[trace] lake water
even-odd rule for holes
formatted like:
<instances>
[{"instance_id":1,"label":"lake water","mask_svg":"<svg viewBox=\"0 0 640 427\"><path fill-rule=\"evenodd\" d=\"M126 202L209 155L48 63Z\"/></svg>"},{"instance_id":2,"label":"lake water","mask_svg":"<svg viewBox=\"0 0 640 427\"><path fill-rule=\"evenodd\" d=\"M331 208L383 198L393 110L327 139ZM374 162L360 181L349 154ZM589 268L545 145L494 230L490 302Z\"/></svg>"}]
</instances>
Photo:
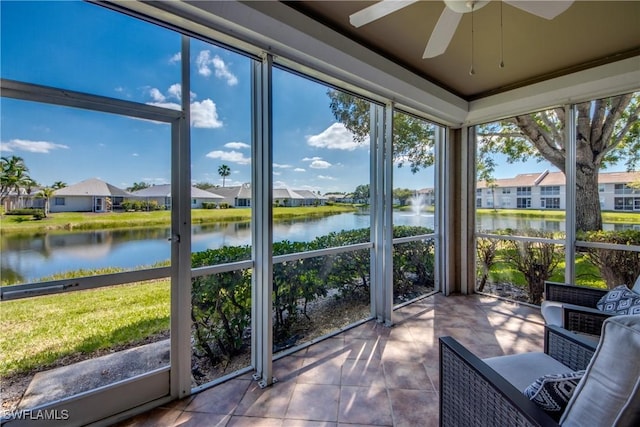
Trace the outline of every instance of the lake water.
<instances>
[{"instance_id":1,"label":"lake water","mask_svg":"<svg viewBox=\"0 0 640 427\"><path fill-rule=\"evenodd\" d=\"M0 245L1 252L0 259L1 274L4 279L14 278L22 282L35 281L46 276L70 270L115 267L130 269L168 260L170 256L169 228L152 228L145 229L107 230L64 233L49 233L32 236L3 236ZM274 224L273 231L274 241L307 241L332 232L370 227L370 215L365 212L341 214L320 218L279 221ZM237 223L225 223L193 226L192 239L192 252L226 246L249 245L252 237L249 222ZM564 222L533 219L523 220L519 218L483 216L479 218L478 230L490 230L504 228L533 228L554 231L564 231ZM394 224L420 226L434 229L434 216L427 214L416 215L408 212L394 212Z\"/></svg>"}]
</instances>

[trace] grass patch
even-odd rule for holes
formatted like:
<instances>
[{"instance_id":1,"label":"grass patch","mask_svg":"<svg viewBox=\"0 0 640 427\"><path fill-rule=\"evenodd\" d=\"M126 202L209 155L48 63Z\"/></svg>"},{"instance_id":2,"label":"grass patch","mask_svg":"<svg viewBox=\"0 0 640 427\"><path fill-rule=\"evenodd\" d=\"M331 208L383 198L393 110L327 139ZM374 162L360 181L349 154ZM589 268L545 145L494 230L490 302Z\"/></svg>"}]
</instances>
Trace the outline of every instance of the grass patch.
<instances>
[{"instance_id":1,"label":"grass patch","mask_svg":"<svg viewBox=\"0 0 640 427\"><path fill-rule=\"evenodd\" d=\"M476 211L478 215L495 216L510 216L526 218L542 218L564 220L565 218L565 212L558 210L521 209L493 209L481 208ZM602 216L603 222L608 223L621 223L640 224L640 213L635 212L603 211Z\"/></svg>"},{"instance_id":2,"label":"grass patch","mask_svg":"<svg viewBox=\"0 0 640 427\"><path fill-rule=\"evenodd\" d=\"M170 300L170 285L168 279L122 285L104 288L2 302L0 346L0 377L43 368L52 364L63 357L79 353L88 353L126 343L142 342L147 337L169 330Z\"/></svg>"},{"instance_id":3,"label":"grass patch","mask_svg":"<svg viewBox=\"0 0 640 427\"><path fill-rule=\"evenodd\" d=\"M170 226L171 216L170 211L152 211L150 212L128 212L88 213L74 212L54 213L41 220L33 220L32 218L3 215L0 219L2 225L0 229L1 233L39 233L57 230L83 230L116 229L120 228ZM221 222L228 222L249 221L251 217L251 208L235 208L233 209L192 209L191 214L193 224L203 224ZM349 205L331 205L333 206L273 208L273 219L284 219L300 217L318 217L354 211L358 209Z\"/></svg>"}]
</instances>

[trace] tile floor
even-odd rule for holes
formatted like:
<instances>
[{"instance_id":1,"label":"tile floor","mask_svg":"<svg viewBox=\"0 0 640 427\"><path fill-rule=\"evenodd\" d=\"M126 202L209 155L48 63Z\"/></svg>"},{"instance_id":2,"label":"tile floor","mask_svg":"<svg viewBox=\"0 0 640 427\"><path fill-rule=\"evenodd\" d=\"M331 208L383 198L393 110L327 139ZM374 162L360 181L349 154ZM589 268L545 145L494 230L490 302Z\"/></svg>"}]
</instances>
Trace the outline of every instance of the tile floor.
<instances>
[{"instance_id":1,"label":"tile floor","mask_svg":"<svg viewBox=\"0 0 640 427\"><path fill-rule=\"evenodd\" d=\"M481 357L543 350L543 323L538 309L483 296L445 296L437 294L396 311L396 326L388 328L369 322L274 362L274 373L279 382L263 390L247 374L187 398L155 409L120 423L122 427L145 426L254 426L275 427L418 426L438 426L438 337L452 335Z\"/></svg>"}]
</instances>

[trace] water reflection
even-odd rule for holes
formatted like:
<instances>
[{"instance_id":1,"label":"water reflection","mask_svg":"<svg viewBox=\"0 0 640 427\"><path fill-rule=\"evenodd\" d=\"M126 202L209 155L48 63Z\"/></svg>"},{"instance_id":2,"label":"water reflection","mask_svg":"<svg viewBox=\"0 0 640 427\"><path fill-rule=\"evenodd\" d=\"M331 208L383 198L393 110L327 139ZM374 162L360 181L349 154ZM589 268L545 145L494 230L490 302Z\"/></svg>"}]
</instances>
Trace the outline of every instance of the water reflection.
<instances>
[{"instance_id":1,"label":"water reflection","mask_svg":"<svg viewBox=\"0 0 640 427\"><path fill-rule=\"evenodd\" d=\"M120 230L105 230L82 232L61 232L26 235L2 234L0 241L0 258L2 279L11 283L34 281L53 274L80 269L94 269L116 267L130 270L170 259L170 229L166 227L136 228ZM310 241L317 237L344 230L367 228L370 224L369 212L361 211L318 218L291 219L275 222L273 226L273 242L284 241ZM251 226L249 221L208 224L197 224L192 227L192 253L227 246L251 245ZM565 230L565 222L556 220L483 215L478 217L478 229L487 230L511 228L516 229L530 228L542 230L561 232ZM434 229L434 215L422 212L418 215L411 211L394 212L393 225L421 226ZM605 224L605 229L625 229L639 225Z\"/></svg>"}]
</instances>

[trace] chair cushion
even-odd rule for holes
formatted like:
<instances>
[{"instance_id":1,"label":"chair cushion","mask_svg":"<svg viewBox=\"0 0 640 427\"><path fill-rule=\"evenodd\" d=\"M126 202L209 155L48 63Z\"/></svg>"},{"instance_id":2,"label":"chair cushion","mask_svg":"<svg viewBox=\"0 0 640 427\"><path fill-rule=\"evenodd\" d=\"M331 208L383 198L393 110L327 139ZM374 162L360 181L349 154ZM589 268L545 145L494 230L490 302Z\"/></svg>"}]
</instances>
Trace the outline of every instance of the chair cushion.
<instances>
[{"instance_id":1,"label":"chair cushion","mask_svg":"<svg viewBox=\"0 0 640 427\"><path fill-rule=\"evenodd\" d=\"M583 378L578 385L560 421L562 427L597 426L636 427L640 425L640 364L637 359L640 352L640 315L623 315L611 317L604 322L600 342Z\"/></svg>"},{"instance_id":2,"label":"chair cushion","mask_svg":"<svg viewBox=\"0 0 640 427\"><path fill-rule=\"evenodd\" d=\"M530 385L539 378L548 374L563 374L572 372L572 370L550 356L541 352L531 352L518 354L488 358L482 360L515 387L522 392Z\"/></svg>"},{"instance_id":3,"label":"chair cushion","mask_svg":"<svg viewBox=\"0 0 640 427\"><path fill-rule=\"evenodd\" d=\"M524 394L557 421L563 413L578 383L584 375L585 370L561 374L550 374L539 378L525 389Z\"/></svg>"},{"instance_id":4,"label":"chair cushion","mask_svg":"<svg viewBox=\"0 0 640 427\"><path fill-rule=\"evenodd\" d=\"M541 305L541 314L545 320L545 324L557 326L562 327L563 319L562 303L557 301L543 301Z\"/></svg>"},{"instance_id":5,"label":"chair cushion","mask_svg":"<svg viewBox=\"0 0 640 427\"><path fill-rule=\"evenodd\" d=\"M620 285L608 292L600 299L596 305L597 308L602 311L625 315L628 314L640 314L640 294L638 294L629 289L626 285Z\"/></svg>"}]
</instances>

